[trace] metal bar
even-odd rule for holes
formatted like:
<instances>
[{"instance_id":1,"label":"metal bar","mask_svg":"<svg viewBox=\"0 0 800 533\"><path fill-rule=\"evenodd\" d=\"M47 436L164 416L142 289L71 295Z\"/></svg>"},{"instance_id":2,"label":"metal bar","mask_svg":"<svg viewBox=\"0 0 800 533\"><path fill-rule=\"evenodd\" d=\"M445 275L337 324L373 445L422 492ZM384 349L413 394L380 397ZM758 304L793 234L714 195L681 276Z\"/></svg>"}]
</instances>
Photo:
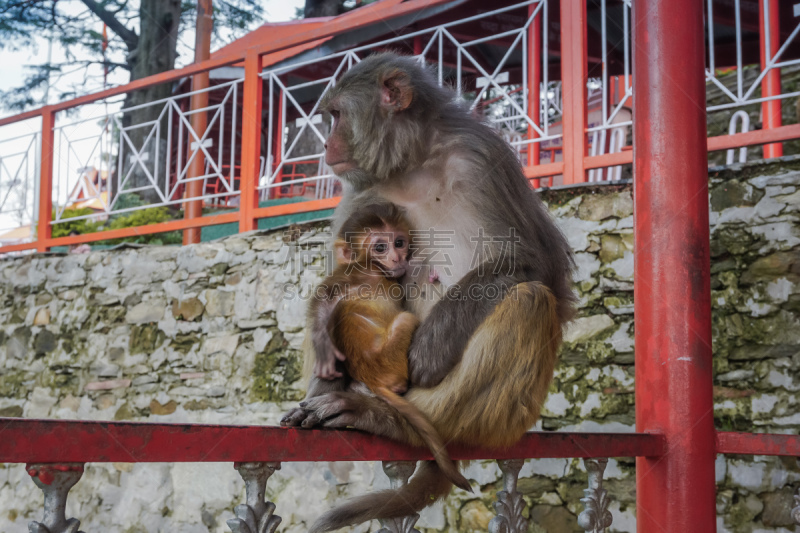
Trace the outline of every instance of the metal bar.
<instances>
[{"instance_id":1,"label":"metal bar","mask_svg":"<svg viewBox=\"0 0 800 533\"><path fill-rule=\"evenodd\" d=\"M586 181L585 171L583 161L587 154L587 141L586 137L587 117L587 37L586 0L560 0L561 12L561 53L563 116L563 159L564 163L563 184L579 183Z\"/></svg>"},{"instance_id":2,"label":"metal bar","mask_svg":"<svg viewBox=\"0 0 800 533\"><path fill-rule=\"evenodd\" d=\"M800 436L794 435L737 433L733 432L719 432L716 439L717 447L717 453L728 454L765 455L800 457Z\"/></svg>"},{"instance_id":3,"label":"metal bar","mask_svg":"<svg viewBox=\"0 0 800 533\"><path fill-rule=\"evenodd\" d=\"M533 179L554 176L564 173L564 169L565 165L564 162L557 162L553 163L541 164L534 167L527 167L523 169L526 178Z\"/></svg>"},{"instance_id":4,"label":"metal bar","mask_svg":"<svg viewBox=\"0 0 800 533\"><path fill-rule=\"evenodd\" d=\"M618 152L592 156L584 158L584 167L587 169L594 169L629 164L633 163L633 154L631 150L627 150Z\"/></svg>"},{"instance_id":5,"label":"metal bar","mask_svg":"<svg viewBox=\"0 0 800 533\"><path fill-rule=\"evenodd\" d=\"M226 213L193 219L185 219L134 227L78 235L51 239L48 243L47 247L58 246L63 246L107 240L173 231L178 231L193 227L201 227L229 223L238 221L238 213ZM12 246L0 248L0 251L11 251ZM89 218L95 215L80 218ZM79 220L76 218L68 220Z\"/></svg>"},{"instance_id":6,"label":"metal bar","mask_svg":"<svg viewBox=\"0 0 800 533\"><path fill-rule=\"evenodd\" d=\"M410 0L377 12L370 11L356 12L345 20L333 20L316 29L302 32L298 32L286 37L272 40L268 43L254 46L249 49L261 55L282 51L297 46L345 33L352 32L380 21L436 7L454 1L452 0ZM56 111L63 110L152 86L182 79L200 73L241 62L246 54L245 52L232 54L190 65L186 67L143 78L120 86L55 104L51 107ZM34 110L0 120L0 127L40 115L44 108ZM499 11L506 11L518 6L513 6ZM527 5L526 2L519 5Z\"/></svg>"},{"instance_id":7,"label":"metal bar","mask_svg":"<svg viewBox=\"0 0 800 533\"><path fill-rule=\"evenodd\" d=\"M794 124L782 126L768 130L758 130L730 135L717 136L708 138L708 151L714 151L747 146L757 145L780 141L785 141L800 138L800 124Z\"/></svg>"},{"instance_id":8,"label":"metal bar","mask_svg":"<svg viewBox=\"0 0 800 533\"><path fill-rule=\"evenodd\" d=\"M284 215L322 210L335 208L339 203L341 197L333 197L324 199L281 205L259 208L254 210L255 217L260 218L264 218Z\"/></svg>"},{"instance_id":9,"label":"metal bar","mask_svg":"<svg viewBox=\"0 0 800 533\"><path fill-rule=\"evenodd\" d=\"M261 77L261 59L257 54L248 53L245 63L245 78L243 90L242 127L242 144L240 186L241 198L239 212L239 232L246 232L256 229L256 219L253 213L258 201L257 190L260 168L261 134L261 121L263 81Z\"/></svg>"},{"instance_id":10,"label":"metal bar","mask_svg":"<svg viewBox=\"0 0 800 533\"><path fill-rule=\"evenodd\" d=\"M534 18L528 22L527 41L527 47L525 51L527 55L526 68L526 80L528 92L527 105L527 112L536 127L540 127L541 123L540 111L541 107L541 97L540 93L542 58L541 48L542 12L536 14L536 6L530 5L528 9L529 16ZM533 126L527 125L527 138L530 142L527 147L527 167L539 166L540 158L540 144L532 141L539 135ZM537 179L533 186L538 188L539 184Z\"/></svg>"},{"instance_id":11,"label":"metal bar","mask_svg":"<svg viewBox=\"0 0 800 533\"><path fill-rule=\"evenodd\" d=\"M635 340L636 430L665 436L669 452L658 458L637 458L637 530L641 533L713 533L716 529L714 461L716 452L713 418L708 183L704 67L703 3L695 0L636 0L633 7L634 49L633 95L636 118L634 125L634 196L635 260L634 295L636 323Z\"/></svg>"},{"instance_id":12,"label":"metal bar","mask_svg":"<svg viewBox=\"0 0 800 533\"><path fill-rule=\"evenodd\" d=\"M273 461L429 460L433 457L427 449L409 447L391 440L356 431L312 430L279 427L187 424L165 424L64 420L0 419L0 427L4 437L0 442L0 462L172 462L259 461L269 459ZM516 445L503 449L483 449L454 445L448 446L452 459L503 459L545 457L613 457L656 456L665 453L663 437L647 434L533 432L526 434Z\"/></svg>"},{"instance_id":13,"label":"metal bar","mask_svg":"<svg viewBox=\"0 0 800 533\"><path fill-rule=\"evenodd\" d=\"M32 250L37 248L37 242L30 242L28 243L23 243L12 245L0 246L0 254L2 254L19 251Z\"/></svg>"},{"instance_id":14,"label":"metal bar","mask_svg":"<svg viewBox=\"0 0 800 533\"><path fill-rule=\"evenodd\" d=\"M781 70L770 65L780 45L779 18L779 0L759 0L760 58L762 69L770 69L762 81L762 97L780 96L781 91ZM782 122L781 109L781 103L778 99L762 102L762 128L766 130L781 126ZM778 143L764 145L763 150L764 159L779 157L783 156L783 145Z\"/></svg>"},{"instance_id":15,"label":"metal bar","mask_svg":"<svg viewBox=\"0 0 800 533\"><path fill-rule=\"evenodd\" d=\"M41 163L39 181L39 198L37 228L36 240L37 244L37 251L44 252L48 249L48 242L51 238L52 232L51 226L53 205L53 177L54 155L54 133L55 111L50 107L44 107L42 111L42 121L40 157Z\"/></svg>"},{"instance_id":16,"label":"metal bar","mask_svg":"<svg viewBox=\"0 0 800 533\"><path fill-rule=\"evenodd\" d=\"M205 139L208 125L208 115L204 110L209 104L209 92L203 90L209 88L209 74L207 70L194 75L192 79L192 89L197 92L191 97L191 110L195 112L191 117L191 127L195 134ZM195 55L195 63L201 63L210 58L210 45L213 26L213 13L212 0L199 0L197 4ZM184 217L189 219L202 217L203 201L198 198L204 194L204 181L197 180L188 182L185 188L185 198L191 200L184 203ZM202 142L198 140L198 149L189 162L188 178L191 178L205 174L205 159L202 148ZM183 232L183 245L199 243L201 238L200 228L189 228ZM218 150L222 150L221 145Z\"/></svg>"}]
</instances>

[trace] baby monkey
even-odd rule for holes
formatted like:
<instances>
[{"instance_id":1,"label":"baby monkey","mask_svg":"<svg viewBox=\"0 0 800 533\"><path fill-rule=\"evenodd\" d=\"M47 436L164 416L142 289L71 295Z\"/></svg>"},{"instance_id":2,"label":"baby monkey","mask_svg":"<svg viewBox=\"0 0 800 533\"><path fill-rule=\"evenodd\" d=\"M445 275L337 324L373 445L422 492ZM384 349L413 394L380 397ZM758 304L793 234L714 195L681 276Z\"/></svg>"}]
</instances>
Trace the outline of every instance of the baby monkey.
<instances>
[{"instance_id":1,"label":"baby monkey","mask_svg":"<svg viewBox=\"0 0 800 533\"><path fill-rule=\"evenodd\" d=\"M401 396L408 388L408 364L407 355L414 331L419 324L415 316L402 310L403 288L397 281L406 272L411 252L409 227L400 209L392 203L375 203L358 209L343 225L335 243L338 266L316 293L310 309L311 316L317 316L323 301L336 302L327 324L327 331L333 344L343 357L345 369L352 379L362 383L396 409L414 428L431 451L439 467L449 480L462 489L471 492L471 487L450 458L438 433L424 414Z\"/></svg>"}]
</instances>

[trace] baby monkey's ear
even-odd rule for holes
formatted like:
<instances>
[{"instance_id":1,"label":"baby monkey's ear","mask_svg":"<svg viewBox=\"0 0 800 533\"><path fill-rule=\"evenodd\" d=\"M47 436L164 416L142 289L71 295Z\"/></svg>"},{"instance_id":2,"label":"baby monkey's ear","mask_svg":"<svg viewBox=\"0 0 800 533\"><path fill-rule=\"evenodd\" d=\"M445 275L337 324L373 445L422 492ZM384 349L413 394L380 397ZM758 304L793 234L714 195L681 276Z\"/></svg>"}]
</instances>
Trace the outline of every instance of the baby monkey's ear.
<instances>
[{"instance_id":1,"label":"baby monkey's ear","mask_svg":"<svg viewBox=\"0 0 800 533\"><path fill-rule=\"evenodd\" d=\"M335 257L338 265L346 265L351 263L356 260L356 256L352 247L343 239L339 238L334 242Z\"/></svg>"}]
</instances>

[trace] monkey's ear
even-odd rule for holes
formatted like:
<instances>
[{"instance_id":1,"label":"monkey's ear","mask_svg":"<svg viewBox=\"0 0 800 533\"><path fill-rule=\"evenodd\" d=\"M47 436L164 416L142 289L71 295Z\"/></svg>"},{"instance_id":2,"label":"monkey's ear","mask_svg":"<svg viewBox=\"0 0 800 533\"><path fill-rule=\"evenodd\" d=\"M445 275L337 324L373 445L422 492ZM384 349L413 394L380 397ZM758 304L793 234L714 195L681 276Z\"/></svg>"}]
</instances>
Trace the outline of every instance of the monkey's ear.
<instances>
[{"instance_id":1,"label":"monkey's ear","mask_svg":"<svg viewBox=\"0 0 800 533\"><path fill-rule=\"evenodd\" d=\"M353 251L346 241L342 239L337 239L334 244L336 262L340 265L346 264L350 264L353 260Z\"/></svg>"},{"instance_id":2,"label":"monkey's ear","mask_svg":"<svg viewBox=\"0 0 800 533\"><path fill-rule=\"evenodd\" d=\"M393 111L400 111L408 108L413 100L413 90L409 75L405 72L399 69L393 69L383 74L381 80L381 106Z\"/></svg>"}]
</instances>

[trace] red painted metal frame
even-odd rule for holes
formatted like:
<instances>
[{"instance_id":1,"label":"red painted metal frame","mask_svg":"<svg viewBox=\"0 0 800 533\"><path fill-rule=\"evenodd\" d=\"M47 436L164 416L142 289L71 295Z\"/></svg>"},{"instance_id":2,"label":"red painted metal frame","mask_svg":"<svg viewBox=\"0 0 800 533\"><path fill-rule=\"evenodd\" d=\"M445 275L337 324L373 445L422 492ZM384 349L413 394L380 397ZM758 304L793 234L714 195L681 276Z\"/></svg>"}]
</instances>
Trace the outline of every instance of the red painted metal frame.
<instances>
[{"instance_id":1,"label":"red painted metal frame","mask_svg":"<svg viewBox=\"0 0 800 533\"><path fill-rule=\"evenodd\" d=\"M767 50L769 50L769 56L773 58L780 46L779 4L779 0L758 0L759 11L760 45L760 60L762 70L767 66ZM765 130L780 127L782 123L781 108L781 100L762 101L762 125ZM771 69L764 77L762 81L762 98L781 95L781 84L780 69ZM765 159L783 156L783 147L781 143L764 145L762 154ZM764 29L768 24L770 34L768 43L766 33ZM767 2L768 12L768 20L765 20L765 2Z\"/></svg>"},{"instance_id":2,"label":"red painted metal frame","mask_svg":"<svg viewBox=\"0 0 800 533\"><path fill-rule=\"evenodd\" d=\"M259 55L250 51L245 60L245 74L243 92L242 127L242 150L241 154L242 172L240 183L240 211L239 232L251 231L256 228L256 217L254 213L258 203L257 189L260 169L259 160L261 148L261 127L263 82L261 77L262 63Z\"/></svg>"},{"instance_id":3,"label":"red painted metal frame","mask_svg":"<svg viewBox=\"0 0 800 533\"><path fill-rule=\"evenodd\" d=\"M541 52L542 14L540 13L530 22L527 34L528 49L527 62L527 85L528 89L527 102L528 115L536 126L540 126L540 90L542 61ZM532 142L527 147L527 168L538 166L540 161L540 143ZM527 140L532 141L538 137L536 129L529 125L527 129ZM535 11L535 4L530 4L528 8L528 16L531 17ZM535 179L533 187L539 188L539 180Z\"/></svg>"},{"instance_id":4,"label":"red painted metal frame","mask_svg":"<svg viewBox=\"0 0 800 533\"><path fill-rule=\"evenodd\" d=\"M384 460L429 460L433 458L428 450L409 447L387 439L356 431L316 430L275 427L186 424L157 424L126 422L39 420L0 418L0 462L199 462L222 461L341 461ZM503 449L483 449L461 446L448 446L453 459L472 459L554 457L610 457L664 454L664 440L658 435L601 433L555 433L528 433L514 446Z\"/></svg>"},{"instance_id":5,"label":"red painted metal frame","mask_svg":"<svg viewBox=\"0 0 800 533\"><path fill-rule=\"evenodd\" d=\"M740 454L786 456L800 457L800 436L794 435L737 433L731 432L718 432L717 437L717 453L730 454Z\"/></svg>"},{"instance_id":6,"label":"red painted metal frame","mask_svg":"<svg viewBox=\"0 0 800 533\"><path fill-rule=\"evenodd\" d=\"M54 131L55 113L52 108L42 108L41 158L40 163L41 167L39 189L39 198L37 232L36 237L38 251L43 252L47 250L48 242L51 238L52 232L51 224L53 207L52 198L54 143Z\"/></svg>"},{"instance_id":7,"label":"red painted metal frame","mask_svg":"<svg viewBox=\"0 0 800 533\"><path fill-rule=\"evenodd\" d=\"M213 28L213 13L212 0L198 0L197 7L195 53L195 63L201 63L210 58L211 37ZM185 188L185 198L189 200L184 203L184 216L188 219L201 218L203 202L200 198L204 192L204 180L195 179L187 184ZM204 71L196 74L192 77L192 93L190 106L192 111L208 108L209 94L205 89L209 87L209 71ZM205 156L199 145L189 167L188 174L189 179L205 175ZM208 116L207 111L193 113L191 117L192 128L201 139L205 133L208 122ZM199 243L201 239L201 228L191 227L183 231L183 245ZM191 150L188 150L187 158L191 156ZM191 146L191 140L187 144Z\"/></svg>"},{"instance_id":8,"label":"red painted metal frame","mask_svg":"<svg viewBox=\"0 0 800 533\"><path fill-rule=\"evenodd\" d=\"M639 431L663 434L669 451L659 458L637 458L637 532L708 533L716 531L715 462L716 455L712 385L711 314L708 188L704 61L703 2L692 0L637 0L633 1L634 56L633 69L634 121L634 226L635 244L634 267L636 424Z\"/></svg>"},{"instance_id":9,"label":"red painted metal frame","mask_svg":"<svg viewBox=\"0 0 800 533\"><path fill-rule=\"evenodd\" d=\"M587 105L587 80L588 74L587 51L587 27L586 0L560 0L561 21L570 21L561 25L561 49L563 132L563 183L567 185L586 181L585 176L584 159L587 154L587 138L586 133L588 116Z\"/></svg>"}]
</instances>

